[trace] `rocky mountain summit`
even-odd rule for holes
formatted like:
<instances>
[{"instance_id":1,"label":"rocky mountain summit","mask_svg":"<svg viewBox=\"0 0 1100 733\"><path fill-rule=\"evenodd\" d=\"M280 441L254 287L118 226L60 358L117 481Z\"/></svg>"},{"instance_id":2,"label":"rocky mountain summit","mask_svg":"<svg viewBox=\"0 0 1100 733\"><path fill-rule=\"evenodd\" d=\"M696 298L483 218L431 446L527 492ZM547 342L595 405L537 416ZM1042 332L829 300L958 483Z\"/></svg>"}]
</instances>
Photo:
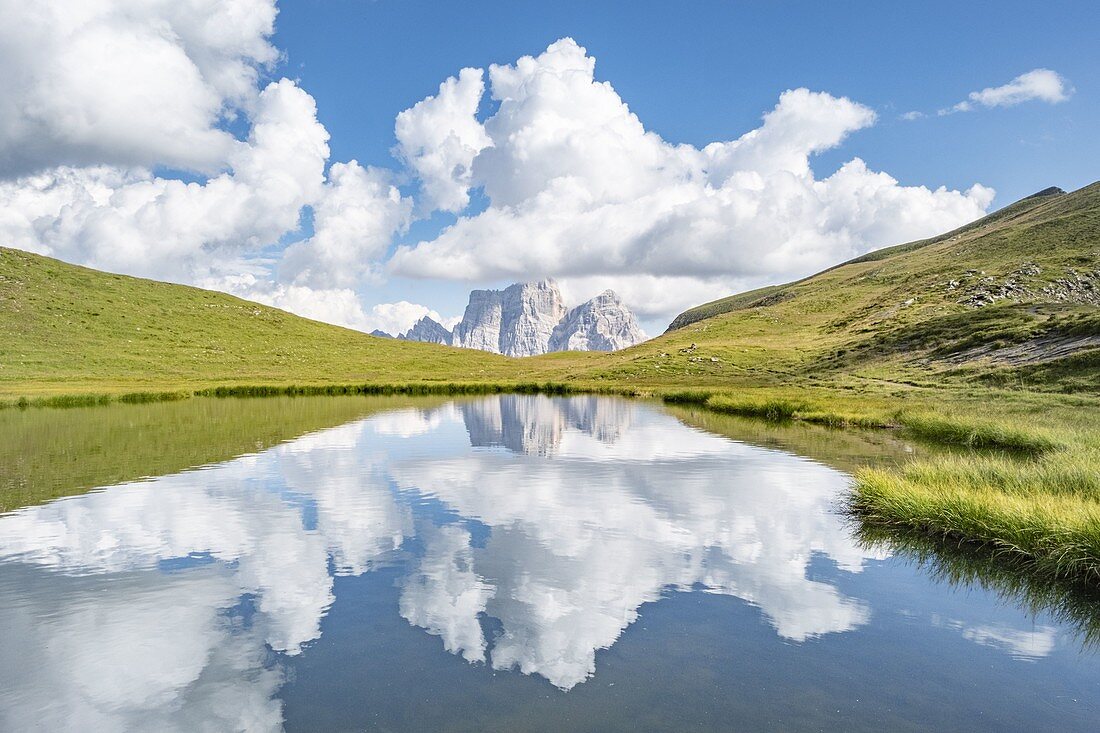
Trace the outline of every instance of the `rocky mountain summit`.
<instances>
[{"instance_id":1,"label":"rocky mountain summit","mask_svg":"<svg viewBox=\"0 0 1100 733\"><path fill-rule=\"evenodd\" d=\"M453 346L479 349L512 356L526 356L547 353L550 335L567 312L557 286L551 279L539 282L514 284L503 290L476 290L472 292L462 320L455 328L453 334Z\"/></svg>"},{"instance_id":2,"label":"rocky mountain summit","mask_svg":"<svg viewBox=\"0 0 1100 733\"><path fill-rule=\"evenodd\" d=\"M548 345L548 351L612 351L645 341L645 335L640 329L634 317L614 291L606 290L597 296L569 311L553 330Z\"/></svg>"},{"instance_id":3,"label":"rocky mountain summit","mask_svg":"<svg viewBox=\"0 0 1100 733\"><path fill-rule=\"evenodd\" d=\"M441 324L428 316L423 316L409 331L397 337L404 340L425 342L448 345L452 345L452 333Z\"/></svg>"},{"instance_id":4,"label":"rocky mountain summit","mask_svg":"<svg viewBox=\"0 0 1100 733\"><path fill-rule=\"evenodd\" d=\"M556 282L549 280L514 284L502 290L472 290L463 318L452 332L426 315L398 339L445 344L514 356L529 356L555 351L611 351L634 345L646 339L634 316L615 293L609 290L570 310L566 308Z\"/></svg>"}]
</instances>

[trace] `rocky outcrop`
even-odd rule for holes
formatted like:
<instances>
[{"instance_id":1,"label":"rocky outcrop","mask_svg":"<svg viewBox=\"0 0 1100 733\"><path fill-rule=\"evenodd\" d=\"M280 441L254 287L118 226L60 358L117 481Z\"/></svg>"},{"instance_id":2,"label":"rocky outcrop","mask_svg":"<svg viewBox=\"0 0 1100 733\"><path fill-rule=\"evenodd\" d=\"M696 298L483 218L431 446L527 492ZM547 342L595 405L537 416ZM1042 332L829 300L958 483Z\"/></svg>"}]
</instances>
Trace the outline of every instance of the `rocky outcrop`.
<instances>
[{"instance_id":1,"label":"rocky outcrop","mask_svg":"<svg viewBox=\"0 0 1100 733\"><path fill-rule=\"evenodd\" d=\"M566 310L556 283L550 279L538 282L514 284L502 291L490 290L473 290L462 320L454 330L453 345L490 351L511 356L527 356L546 353L550 337L556 324L562 319Z\"/></svg>"},{"instance_id":2,"label":"rocky outcrop","mask_svg":"<svg viewBox=\"0 0 1100 733\"><path fill-rule=\"evenodd\" d=\"M646 339L634 317L613 291L607 291L568 312L556 283L552 279L535 282L514 284L503 290L478 290L471 292L463 317L452 332L426 316L400 338L483 350L510 356L530 356L558 350L613 350L633 345Z\"/></svg>"},{"instance_id":3,"label":"rocky outcrop","mask_svg":"<svg viewBox=\"0 0 1100 733\"><path fill-rule=\"evenodd\" d=\"M369 335L381 338L396 338L388 333L379 329L374 329L376 330L371 331Z\"/></svg>"},{"instance_id":4,"label":"rocky outcrop","mask_svg":"<svg viewBox=\"0 0 1100 733\"><path fill-rule=\"evenodd\" d=\"M644 341L645 337L634 316L613 291L607 290L568 312L565 317L554 329L548 344L548 351L612 351L628 347Z\"/></svg>"},{"instance_id":5,"label":"rocky outcrop","mask_svg":"<svg viewBox=\"0 0 1100 733\"><path fill-rule=\"evenodd\" d=\"M1100 270L1090 271L1080 271L1072 267L1062 273L1060 277L1051 277L1054 273L1046 272L1037 264L1028 261L1002 278L998 278L977 270L966 270L958 278L946 282L946 292L958 295L957 303L974 308L988 306L1002 300L1071 303L1086 305L1100 305Z\"/></svg>"},{"instance_id":6,"label":"rocky outcrop","mask_svg":"<svg viewBox=\"0 0 1100 733\"><path fill-rule=\"evenodd\" d=\"M513 284L502 292L502 317L500 339L500 353L512 356L525 356L546 353L551 335L555 327L566 314L566 308L556 283L552 279L533 283Z\"/></svg>"},{"instance_id":7,"label":"rocky outcrop","mask_svg":"<svg viewBox=\"0 0 1100 733\"><path fill-rule=\"evenodd\" d=\"M452 343L456 346L500 353L500 333L502 317L502 292L493 290L475 290L470 293L469 301L461 321L455 326Z\"/></svg>"},{"instance_id":8,"label":"rocky outcrop","mask_svg":"<svg viewBox=\"0 0 1100 733\"><path fill-rule=\"evenodd\" d=\"M441 324L428 316L424 316L418 321L405 333L398 337L403 340L415 341L448 345L452 345L452 333Z\"/></svg>"}]
</instances>

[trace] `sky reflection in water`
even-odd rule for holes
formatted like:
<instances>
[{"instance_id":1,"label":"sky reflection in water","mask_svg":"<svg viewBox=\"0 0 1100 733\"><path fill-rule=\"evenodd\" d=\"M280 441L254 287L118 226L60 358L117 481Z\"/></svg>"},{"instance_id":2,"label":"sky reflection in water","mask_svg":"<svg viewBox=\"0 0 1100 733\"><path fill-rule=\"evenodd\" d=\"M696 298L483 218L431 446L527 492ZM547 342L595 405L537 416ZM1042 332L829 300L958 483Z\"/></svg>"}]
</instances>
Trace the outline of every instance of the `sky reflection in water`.
<instances>
[{"instance_id":1,"label":"sky reflection in water","mask_svg":"<svg viewBox=\"0 0 1100 733\"><path fill-rule=\"evenodd\" d=\"M641 606L684 590L733 597L754 606L778 641L791 645L859 629L872 621L872 597L857 594L859 574L887 554L860 546L835 510L848 477L805 458L743 444L687 427L653 406L615 399L500 396L424 409L405 409L315 433L275 448L201 470L132 483L0 516L0 729L277 730L285 719L280 693L295 657L308 655L336 598L335 577L393 573L397 614L471 664L543 678L560 690L571 690L600 672L596 651L609 648L638 619ZM920 620L1018 660L1043 659L1059 645L1056 625L1030 621L1021 613L990 617L982 606L951 605Z\"/></svg>"}]
</instances>

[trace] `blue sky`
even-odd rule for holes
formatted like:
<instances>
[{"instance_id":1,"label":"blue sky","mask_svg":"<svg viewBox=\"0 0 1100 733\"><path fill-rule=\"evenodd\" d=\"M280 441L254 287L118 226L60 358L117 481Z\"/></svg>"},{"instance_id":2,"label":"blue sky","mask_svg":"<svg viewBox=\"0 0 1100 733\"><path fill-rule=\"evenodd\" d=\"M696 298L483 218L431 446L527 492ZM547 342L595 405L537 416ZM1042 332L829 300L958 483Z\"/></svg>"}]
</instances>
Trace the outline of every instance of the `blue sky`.
<instances>
[{"instance_id":1,"label":"blue sky","mask_svg":"<svg viewBox=\"0 0 1100 733\"><path fill-rule=\"evenodd\" d=\"M332 134L333 157L390 166L394 115L435 91L441 81L463 67L512 62L524 54L535 54L560 37L571 36L597 58L597 78L608 80L646 125L670 141L700 145L737 136L755 126L783 89L803 87L849 97L880 111L881 120L840 149L820 156L814 165L829 170L855 153L904 182L963 188L977 181L996 188L998 207L1052 184L1074 189L1100 179L1100 103L1096 93L1100 75L1100 3L958 2L887 3L609 2L479 2L471 4L380 0L293 0L281 3L275 42L286 54L286 67L318 101L319 117ZM933 112L965 98L970 91L996 85L1034 68L1054 68L1071 82L1077 92L1062 106L1030 105L907 122L896 116L911 110Z\"/></svg>"},{"instance_id":2,"label":"blue sky","mask_svg":"<svg viewBox=\"0 0 1100 733\"><path fill-rule=\"evenodd\" d=\"M1098 3L658 2L455 3L376 0L226 0L212 18L200 3L181 2L170 15L134 0L110 0L73 23L62 0L43 0L39 15L9 25L11 54L0 65L11 87L0 117L14 133L0 136L0 197L17 214L4 235L17 246L97 267L214 287L356 328L397 327L419 312L458 317L469 289L552 275L574 301L614 286L655 333L681 308L745 288L798 277L862 252L950 228L1049 185L1075 189L1100 178ZM1031 71L1057 86L1012 97L1005 90ZM408 109L412 132L397 140L394 117ZM466 67L480 70L442 94L440 85ZM968 110L939 115L984 89ZM857 157L862 162L838 180L831 175ZM450 192L449 204L428 193L431 184ZM733 142L757 128L765 142ZM151 196L140 211L120 201ZM119 193L108 203L94 191ZM76 130L72 119L96 121Z\"/></svg>"},{"instance_id":3,"label":"blue sky","mask_svg":"<svg viewBox=\"0 0 1100 733\"><path fill-rule=\"evenodd\" d=\"M670 141L698 145L732 138L756 126L782 90L803 86L852 98L880 112L880 122L814 159L815 170L830 171L855 154L906 184L965 188L978 181L997 190L994 209L1053 184L1071 190L1100 179L1100 107L1096 93L1100 60L1095 30L1100 26L1100 3L855 3L482 2L471 4L345 0L296 0L282 3L275 43L286 52L286 67L318 101L319 117L332 134L333 157L392 166L393 115L435 91L440 81L463 67L507 62L538 51L562 36L572 36L597 58L597 78L609 81L646 126ZM964 99L970 91L1002 83L1033 68L1054 68L1077 90L1068 102L1055 106L1038 104L937 117L934 112ZM413 300L440 286L401 279L385 288L395 296ZM466 288L460 285L434 308L456 313ZM908 122L898 116L914 109L931 116ZM416 227L408 239L427 236L430 228Z\"/></svg>"}]
</instances>

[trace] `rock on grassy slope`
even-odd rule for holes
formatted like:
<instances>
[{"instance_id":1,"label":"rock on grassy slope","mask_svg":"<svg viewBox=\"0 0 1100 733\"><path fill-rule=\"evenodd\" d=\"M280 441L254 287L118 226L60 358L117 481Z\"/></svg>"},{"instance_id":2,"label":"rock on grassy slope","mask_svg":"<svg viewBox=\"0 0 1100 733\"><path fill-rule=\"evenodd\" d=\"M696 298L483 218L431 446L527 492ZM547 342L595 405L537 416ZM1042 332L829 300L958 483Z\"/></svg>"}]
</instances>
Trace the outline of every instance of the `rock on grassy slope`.
<instances>
[{"instance_id":1,"label":"rock on grassy slope","mask_svg":"<svg viewBox=\"0 0 1100 733\"><path fill-rule=\"evenodd\" d=\"M881 380L937 385L956 383L1072 391L1100 389L1100 186L1100 182L1068 194L1053 188L1023 200L960 229L935 238L880 250L797 282L736 295L688 311L678 317L664 336L621 353L617 364L593 364L592 373L607 378L681 383L742 385Z\"/></svg>"}]
</instances>

